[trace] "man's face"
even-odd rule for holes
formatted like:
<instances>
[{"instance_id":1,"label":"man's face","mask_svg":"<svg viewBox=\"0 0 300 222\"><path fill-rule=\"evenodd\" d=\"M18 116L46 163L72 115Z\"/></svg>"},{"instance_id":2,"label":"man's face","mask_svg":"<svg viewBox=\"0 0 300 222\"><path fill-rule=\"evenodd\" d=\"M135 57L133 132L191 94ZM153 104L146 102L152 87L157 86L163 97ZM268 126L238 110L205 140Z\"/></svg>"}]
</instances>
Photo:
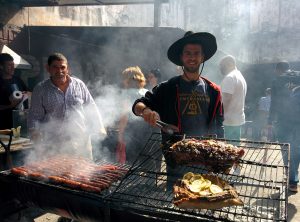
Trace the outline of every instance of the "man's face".
<instances>
[{"instance_id":1,"label":"man's face","mask_svg":"<svg viewBox=\"0 0 300 222\"><path fill-rule=\"evenodd\" d=\"M3 65L1 65L2 70L4 75L7 76L12 77L14 73L15 68L14 67L14 61L5 61Z\"/></svg>"},{"instance_id":2,"label":"man's face","mask_svg":"<svg viewBox=\"0 0 300 222\"><path fill-rule=\"evenodd\" d=\"M52 80L54 84L62 84L66 82L67 80L67 76L69 73L69 71L67 61L61 60L55 60L49 65L47 65L47 71L49 72L51 80Z\"/></svg>"},{"instance_id":3,"label":"man's face","mask_svg":"<svg viewBox=\"0 0 300 222\"><path fill-rule=\"evenodd\" d=\"M202 46L198 44L188 44L184 46L181 58L185 71L192 73L199 72L199 69L200 65L204 60L204 55L202 50Z\"/></svg>"}]
</instances>

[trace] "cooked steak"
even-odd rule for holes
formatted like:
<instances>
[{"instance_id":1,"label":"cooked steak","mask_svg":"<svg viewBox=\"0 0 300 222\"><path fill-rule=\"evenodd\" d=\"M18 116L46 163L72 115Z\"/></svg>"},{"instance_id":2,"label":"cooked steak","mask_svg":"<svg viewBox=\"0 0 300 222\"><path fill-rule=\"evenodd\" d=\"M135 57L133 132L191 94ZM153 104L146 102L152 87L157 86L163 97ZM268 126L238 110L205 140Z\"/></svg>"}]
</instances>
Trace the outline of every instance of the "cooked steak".
<instances>
[{"instance_id":1,"label":"cooked steak","mask_svg":"<svg viewBox=\"0 0 300 222\"><path fill-rule=\"evenodd\" d=\"M238 163L239 159L245 154L244 150L235 146L231 144L226 143L222 141L212 140L184 139L173 144L170 148L170 154L173 160L178 164L186 164L195 165L199 164L204 165L210 170L214 172L225 172L229 170L233 165L233 164Z\"/></svg>"}]
</instances>

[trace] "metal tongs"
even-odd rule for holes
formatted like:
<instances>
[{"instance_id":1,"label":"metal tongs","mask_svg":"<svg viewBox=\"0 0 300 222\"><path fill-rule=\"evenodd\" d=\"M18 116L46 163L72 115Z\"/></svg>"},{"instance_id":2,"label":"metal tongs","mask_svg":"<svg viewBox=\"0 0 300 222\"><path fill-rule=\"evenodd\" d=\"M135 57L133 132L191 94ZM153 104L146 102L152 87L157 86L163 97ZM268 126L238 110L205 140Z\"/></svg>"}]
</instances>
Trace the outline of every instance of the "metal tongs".
<instances>
[{"instance_id":1,"label":"metal tongs","mask_svg":"<svg viewBox=\"0 0 300 222\"><path fill-rule=\"evenodd\" d=\"M178 132L178 128L176 126L169 124L166 123L161 121L162 120L157 120L156 122L156 126L157 126L164 132L170 135L172 135L176 132Z\"/></svg>"},{"instance_id":2,"label":"metal tongs","mask_svg":"<svg viewBox=\"0 0 300 222\"><path fill-rule=\"evenodd\" d=\"M163 132L167 134L172 135L176 132L179 132L179 129L175 126L164 122L160 120L156 120L156 126L160 128ZM140 114L141 117L144 115Z\"/></svg>"}]
</instances>

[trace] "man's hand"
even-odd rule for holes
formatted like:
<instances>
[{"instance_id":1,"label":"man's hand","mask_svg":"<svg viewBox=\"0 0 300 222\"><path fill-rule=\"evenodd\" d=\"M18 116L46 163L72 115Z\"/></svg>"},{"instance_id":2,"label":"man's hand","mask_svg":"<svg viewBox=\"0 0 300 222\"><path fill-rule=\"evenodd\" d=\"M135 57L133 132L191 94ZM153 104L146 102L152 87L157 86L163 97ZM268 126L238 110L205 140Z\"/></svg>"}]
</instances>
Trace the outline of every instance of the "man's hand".
<instances>
[{"instance_id":1,"label":"man's hand","mask_svg":"<svg viewBox=\"0 0 300 222\"><path fill-rule=\"evenodd\" d=\"M145 107L142 112L141 115L145 121L149 123L152 126L156 126L156 121L161 119L160 118L160 117L158 113L154 111L153 112L150 108L146 107Z\"/></svg>"},{"instance_id":2,"label":"man's hand","mask_svg":"<svg viewBox=\"0 0 300 222\"><path fill-rule=\"evenodd\" d=\"M19 105L22 100L23 99L14 99L16 100L12 100L10 105L9 106L10 108L14 108Z\"/></svg>"},{"instance_id":3,"label":"man's hand","mask_svg":"<svg viewBox=\"0 0 300 222\"><path fill-rule=\"evenodd\" d=\"M140 102L136 104L134 108L134 113L138 116L139 116L143 117L146 122L147 122L152 126L156 126L156 121L161 119L158 113L152 110L143 103L141 102Z\"/></svg>"}]
</instances>

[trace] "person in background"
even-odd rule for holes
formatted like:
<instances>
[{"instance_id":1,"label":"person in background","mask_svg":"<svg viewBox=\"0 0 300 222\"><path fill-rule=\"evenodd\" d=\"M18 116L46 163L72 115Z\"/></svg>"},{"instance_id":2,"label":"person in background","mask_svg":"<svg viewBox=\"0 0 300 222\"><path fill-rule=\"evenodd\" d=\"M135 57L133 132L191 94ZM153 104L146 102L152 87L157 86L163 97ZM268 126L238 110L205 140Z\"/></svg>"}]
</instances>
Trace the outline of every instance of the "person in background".
<instances>
[{"instance_id":1,"label":"person in background","mask_svg":"<svg viewBox=\"0 0 300 222\"><path fill-rule=\"evenodd\" d=\"M236 66L236 62L234 56L229 55L222 58L219 64L220 72L225 76L221 83L222 96L224 109L224 120L223 125L224 123L225 137L226 139L237 140L241 140L241 128L245 121L245 112L244 114L245 99L247 91L247 85L245 80L243 76Z\"/></svg>"},{"instance_id":2,"label":"person in background","mask_svg":"<svg viewBox=\"0 0 300 222\"><path fill-rule=\"evenodd\" d=\"M143 149L147 139L149 138L151 132L150 127L146 124L139 118L135 117L131 112L131 104L138 98L145 95L147 91L144 87L146 84L146 79L139 66L125 68L122 73L122 105L121 109L122 114L118 123L118 143L116 151L117 161L121 163L125 163L132 165L136 159L139 153Z\"/></svg>"},{"instance_id":3,"label":"person in background","mask_svg":"<svg viewBox=\"0 0 300 222\"><path fill-rule=\"evenodd\" d=\"M182 67L183 73L157 85L151 92L148 91L145 96L135 101L131 109L135 115L143 117L144 121L155 127L157 119L169 124L180 134L185 134L189 136L206 136L210 134L215 134L221 138L224 136L223 125L223 118L221 94L220 88L216 84L201 76L203 67L205 62L213 56L217 49L216 39L212 34L204 32L194 33L188 30L183 37L172 44L168 50L168 57L170 61L177 65ZM181 168L173 166L165 154L167 165L167 173L173 175L182 176ZM175 177L167 177L167 189L172 191ZM163 144L171 137L162 131L162 140ZM164 150L167 151L167 146L165 146ZM202 63L202 68L200 69Z\"/></svg>"},{"instance_id":4,"label":"person in background","mask_svg":"<svg viewBox=\"0 0 300 222\"><path fill-rule=\"evenodd\" d=\"M293 192L298 192L298 186L299 180L298 173L300 158L300 121L298 117L300 112L300 86L296 86L298 87L293 88L292 92L289 98L288 97L289 102L289 106L287 107L289 110L288 116L287 123L289 123L289 128L285 129L291 134L289 141L290 145L290 166L289 171L290 175L289 180L289 190Z\"/></svg>"},{"instance_id":5,"label":"person in background","mask_svg":"<svg viewBox=\"0 0 300 222\"><path fill-rule=\"evenodd\" d=\"M103 138L106 134L99 111L89 91L84 83L78 78L70 76L70 72L67 59L62 53L54 53L48 57L48 61L46 68L51 77L39 83L34 89L32 94L31 105L28 117L28 127L31 138L37 145L42 144L36 151L46 155L67 154L74 154L92 159L92 150L90 136L93 134Z\"/></svg>"},{"instance_id":6,"label":"person in background","mask_svg":"<svg viewBox=\"0 0 300 222\"><path fill-rule=\"evenodd\" d=\"M26 95L29 96L31 94L22 79L14 75L15 67L14 61L13 57L9 54L5 53L1 53L0 56L0 129L11 129L13 126L13 110L18 108L18 105L22 102L23 98L17 99L12 99L12 93L16 90L23 92L23 97Z\"/></svg>"},{"instance_id":7,"label":"person in background","mask_svg":"<svg viewBox=\"0 0 300 222\"><path fill-rule=\"evenodd\" d=\"M276 131L277 138L280 143L284 143L288 141L289 133L286 129L289 127L286 119L287 113L285 108L282 108L288 106L288 102L287 98L290 96L291 90L290 84L284 76L284 73L288 72L290 68L288 61L281 61L276 64L275 71L275 77L272 82L271 91L271 102L268 121L268 126Z\"/></svg>"},{"instance_id":8,"label":"person in background","mask_svg":"<svg viewBox=\"0 0 300 222\"><path fill-rule=\"evenodd\" d=\"M160 83L161 79L161 73L159 69L152 69L147 75L147 83L148 81L147 87L150 91L151 90L159 83Z\"/></svg>"},{"instance_id":9,"label":"person in background","mask_svg":"<svg viewBox=\"0 0 300 222\"><path fill-rule=\"evenodd\" d=\"M259 100L256 114L255 129L255 139L257 140L261 140L266 141L272 138L267 138L271 135L268 135L268 129L267 127L268 123L269 113L271 101L271 88L267 88L265 91L265 96L261 97Z\"/></svg>"},{"instance_id":10,"label":"person in background","mask_svg":"<svg viewBox=\"0 0 300 222\"><path fill-rule=\"evenodd\" d=\"M298 182L298 169L296 169L299 165L299 124L298 120L299 110L299 90L296 86L300 84L299 78L300 78L299 74L296 76L290 68L288 61L281 61L276 64L275 71L275 77L272 82L271 95L271 101L270 112L268 122L269 126L268 127L272 129L275 128L278 141L281 143L290 143L290 169L289 190L293 192L297 192L298 190L297 186ZM287 165L288 163L288 156L284 154L283 158L284 164Z\"/></svg>"}]
</instances>

